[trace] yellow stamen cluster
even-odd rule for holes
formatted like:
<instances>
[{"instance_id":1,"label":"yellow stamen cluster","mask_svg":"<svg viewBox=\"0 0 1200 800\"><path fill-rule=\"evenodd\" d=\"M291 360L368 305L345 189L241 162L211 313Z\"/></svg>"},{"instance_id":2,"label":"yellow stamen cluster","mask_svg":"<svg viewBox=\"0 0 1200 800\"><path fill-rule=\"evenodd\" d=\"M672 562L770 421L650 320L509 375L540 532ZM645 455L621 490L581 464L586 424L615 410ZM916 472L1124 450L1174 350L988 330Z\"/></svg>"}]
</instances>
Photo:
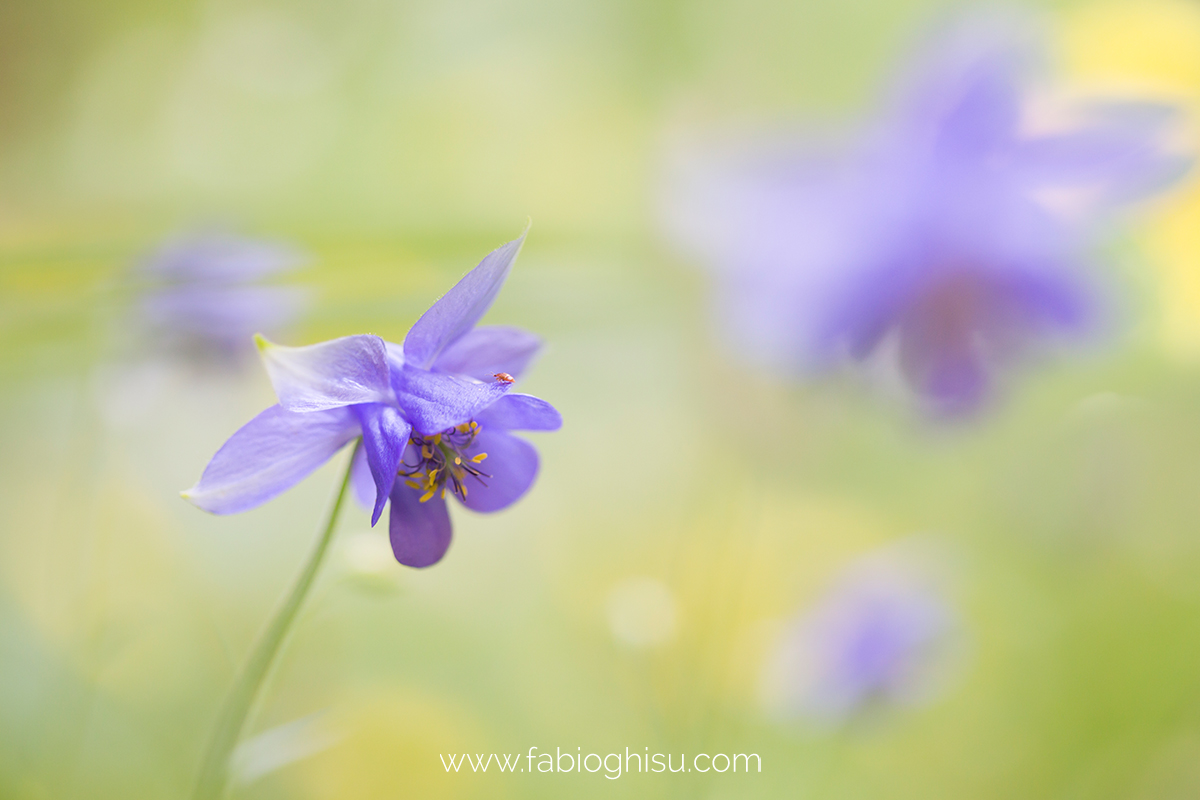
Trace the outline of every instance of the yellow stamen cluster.
<instances>
[{"instance_id":1,"label":"yellow stamen cluster","mask_svg":"<svg viewBox=\"0 0 1200 800\"><path fill-rule=\"evenodd\" d=\"M482 479L490 476L475 467L487 458L486 452L468 458L464 452L473 442L480 429L479 423L472 421L428 437L415 434L409 439L421 459L416 465L403 464L400 473L409 487L422 492L419 501L423 503L429 501L440 489L443 499L448 489L465 501L467 495L466 477L470 476L483 483Z\"/></svg>"}]
</instances>

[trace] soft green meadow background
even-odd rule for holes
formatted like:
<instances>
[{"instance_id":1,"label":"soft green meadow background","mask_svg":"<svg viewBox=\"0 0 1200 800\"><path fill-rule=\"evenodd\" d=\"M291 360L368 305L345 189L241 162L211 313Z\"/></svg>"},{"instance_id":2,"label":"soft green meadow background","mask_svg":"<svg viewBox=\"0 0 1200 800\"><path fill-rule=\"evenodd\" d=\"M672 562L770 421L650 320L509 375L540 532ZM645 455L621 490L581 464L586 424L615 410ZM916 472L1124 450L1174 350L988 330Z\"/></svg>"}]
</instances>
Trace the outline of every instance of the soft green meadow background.
<instances>
[{"instance_id":1,"label":"soft green meadow background","mask_svg":"<svg viewBox=\"0 0 1200 800\"><path fill-rule=\"evenodd\" d=\"M358 507L344 515L337 544L253 721L261 752L234 798L801 797L824 798L1188 798L1200 796L1200 369L1162 348L1154 332L1154 280L1135 225L1104 258L1127 299L1127 325L1094 348L1050 359L979 422L939 429L848 380L798 388L746 368L709 327L703 276L666 250L655 231L655 192L673 135L712 124L852 116L866 108L910 38L943 4L910 0L514 2L10 0L0 7L0 795L5 798L185 798L217 705L250 643L309 549L347 454L265 507L234 517L209 517L178 498L229 434L273 399L254 360L234 371L147 356L126 335L131 311L122 275L165 234L213 223L297 242L314 260L284 282L315 286L318 298L288 343L370 331L398 341L423 309L487 252L534 222L525 251L488 320L531 328L549 343L523 388L555 403L567 421L561 433L533 436L544 460L536 489L516 507L488 518L453 509L457 537L445 561L423 572L396 565ZM756 688L773 629L812 601L843 565L877 547L917 539L944 552L970 643L964 665L935 702L829 731L770 719ZM760 753L763 773L744 775L446 775L439 753L524 753L531 747L571 752ZM607 611L614 589L643 577L662 582L675 603L674 635L653 646L631 647L614 638ZM1044 7L1055 26L1086 3Z\"/></svg>"}]
</instances>

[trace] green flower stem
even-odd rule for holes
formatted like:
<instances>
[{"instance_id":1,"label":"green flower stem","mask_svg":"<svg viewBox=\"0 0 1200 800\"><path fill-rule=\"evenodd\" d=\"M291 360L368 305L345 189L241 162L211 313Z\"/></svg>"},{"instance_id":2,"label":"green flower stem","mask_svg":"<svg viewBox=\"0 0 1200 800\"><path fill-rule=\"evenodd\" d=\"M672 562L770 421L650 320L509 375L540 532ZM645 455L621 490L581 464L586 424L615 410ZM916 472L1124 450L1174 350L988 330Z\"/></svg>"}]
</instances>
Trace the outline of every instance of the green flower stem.
<instances>
[{"instance_id":1,"label":"green flower stem","mask_svg":"<svg viewBox=\"0 0 1200 800\"><path fill-rule=\"evenodd\" d=\"M229 780L230 757L238 742L250 712L262 688L265 679L309 591L333 537L337 520L349 484L353 460L352 456L327 521L313 551L287 597L261 634L225 700L215 724L199 774L192 800L218 800L224 796Z\"/></svg>"}]
</instances>

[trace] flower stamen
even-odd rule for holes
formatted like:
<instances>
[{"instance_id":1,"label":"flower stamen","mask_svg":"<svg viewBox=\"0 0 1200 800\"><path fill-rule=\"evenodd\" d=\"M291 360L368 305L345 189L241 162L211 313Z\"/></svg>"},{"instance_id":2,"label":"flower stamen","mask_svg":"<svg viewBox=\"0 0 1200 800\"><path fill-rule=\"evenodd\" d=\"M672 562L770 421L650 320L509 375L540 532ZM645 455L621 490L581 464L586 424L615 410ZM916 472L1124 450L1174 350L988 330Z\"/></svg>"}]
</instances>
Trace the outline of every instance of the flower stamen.
<instances>
[{"instance_id":1,"label":"flower stamen","mask_svg":"<svg viewBox=\"0 0 1200 800\"><path fill-rule=\"evenodd\" d=\"M448 491L465 500L469 492L465 480L470 477L486 487L484 479L493 477L482 471L476 466L488 456L485 452L469 457L465 451L470 448L481 429L477 422L471 421L453 427L428 437L413 433L408 442L414 447L406 450L405 457L411 459L416 456L416 464L403 460L398 473L409 487L422 492L419 502L425 503L440 491L443 499Z\"/></svg>"}]
</instances>

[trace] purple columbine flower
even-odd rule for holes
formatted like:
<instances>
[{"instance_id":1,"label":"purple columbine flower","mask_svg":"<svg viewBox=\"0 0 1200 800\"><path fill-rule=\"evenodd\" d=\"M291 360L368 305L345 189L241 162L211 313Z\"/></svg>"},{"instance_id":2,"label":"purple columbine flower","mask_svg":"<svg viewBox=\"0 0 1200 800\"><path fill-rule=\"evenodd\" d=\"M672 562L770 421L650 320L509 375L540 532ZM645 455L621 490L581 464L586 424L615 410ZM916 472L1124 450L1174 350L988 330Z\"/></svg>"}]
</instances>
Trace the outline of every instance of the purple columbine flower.
<instances>
[{"instance_id":1,"label":"purple columbine flower","mask_svg":"<svg viewBox=\"0 0 1200 800\"><path fill-rule=\"evenodd\" d=\"M853 563L814 605L788 623L773 658L769 663L764 681L765 698L771 710L784 717L802 717L818 723L836 723L874 706L917 704L936 696L961 655L961 626L957 616L937 589L918 568L891 554L875 554Z\"/></svg>"},{"instance_id":2,"label":"purple columbine flower","mask_svg":"<svg viewBox=\"0 0 1200 800\"><path fill-rule=\"evenodd\" d=\"M140 317L161 342L184 352L207 358L234 358L249 350L249 341L257 331L279 332L297 317L308 302L308 292L300 287L261 285L261 280L295 269L307 260L300 252L282 243L244 238L226 234L208 233L181 236L168 241L144 260L136 277L147 285L140 303Z\"/></svg>"},{"instance_id":3,"label":"purple columbine flower","mask_svg":"<svg viewBox=\"0 0 1200 800\"><path fill-rule=\"evenodd\" d=\"M859 360L894 354L906 383L933 411L950 412L973 410L988 396L998 373L1039 338L1087 331L1098 318L1089 252L1117 205L1156 191L1184 173L1190 161L1168 152L1162 143L1178 118L1172 108L1131 103L1065 108L1064 121L1039 132L1024 79L1032 52L1009 19L986 16L965 18L926 48L886 113L849 147L830 154L792 138L683 158L666 202L666 224L676 242L718 272L718 311L743 352L774 365L805 371L848 357Z\"/></svg>"},{"instance_id":4,"label":"purple columbine flower","mask_svg":"<svg viewBox=\"0 0 1200 800\"><path fill-rule=\"evenodd\" d=\"M296 484L355 438L362 437L351 476L358 493L371 499L373 526L390 498L390 541L398 562L415 567L431 566L442 558L452 538L446 495L479 512L493 512L511 505L529 490L538 472L538 452L511 430L550 431L561 427L561 415L545 401L509 390L541 346L538 338L524 331L504 326L475 327L498 293L524 241L524 236L492 252L419 319L400 346L371 335L354 335L305 347L282 347L258 337L259 348L279 401L233 435L211 460L196 485L183 496L201 509L222 515L254 508Z\"/></svg>"}]
</instances>

